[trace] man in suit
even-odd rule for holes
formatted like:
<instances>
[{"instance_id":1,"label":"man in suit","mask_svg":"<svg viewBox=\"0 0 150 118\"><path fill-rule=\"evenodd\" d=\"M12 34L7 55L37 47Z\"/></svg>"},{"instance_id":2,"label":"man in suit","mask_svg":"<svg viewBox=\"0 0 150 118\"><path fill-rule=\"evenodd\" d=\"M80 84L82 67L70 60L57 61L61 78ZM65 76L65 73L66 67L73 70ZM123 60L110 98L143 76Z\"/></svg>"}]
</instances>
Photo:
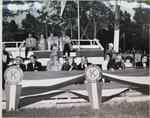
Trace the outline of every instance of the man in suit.
<instances>
[{"instance_id":1,"label":"man in suit","mask_svg":"<svg viewBox=\"0 0 150 118\"><path fill-rule=\"evenodd\" d=\"M38 59L33 55L31 55L30 58L30 63L27 64L27 71L42 71L43 69L42 68L42 64L36 60Z\"/></svg>"},{"instance_id":2,"label":"man in suit","mask_svg":"<svg viewBox=\"0 0 150 118\"><path fill-rule=\"evenodd\" d=\"M78 66L78 70L85 70L86 67L92 64L88 62L87 57L83 56L81 59L81 62Z\"/></svg>"}]
</instances>

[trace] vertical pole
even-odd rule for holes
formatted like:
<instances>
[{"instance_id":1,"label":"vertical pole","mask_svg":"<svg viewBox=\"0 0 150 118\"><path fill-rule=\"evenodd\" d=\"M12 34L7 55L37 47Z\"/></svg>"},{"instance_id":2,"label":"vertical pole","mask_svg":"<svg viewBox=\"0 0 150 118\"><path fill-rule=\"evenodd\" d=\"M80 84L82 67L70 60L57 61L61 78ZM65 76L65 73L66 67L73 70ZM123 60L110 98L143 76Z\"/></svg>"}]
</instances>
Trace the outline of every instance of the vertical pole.
<instances>
[{"instance_id":1,"label":"vertical pole","mask_svg":"<svg viewBox=\"0 0 150 118\"><path fill-rule=\"evenodd\" d=\"M89 101L91 105L91 108L94 109L100 109L102 102L102 82L91 82L85 81L87 90L88 92Z\"/></svg>"},{"instance_id":2,"label":"vertical pole","mask_svg":"<svg viewBox=\"0 0 150 118\"><path fill-rule=\"evenodd\" d=\"M118 4L118 0L116 0L115 14L115 22L114 35L114 50L117 52L119 52L119 32L120 34L119 24L120 10L120 6Z\"/></svg>"},{"instance_id":3,"label":"vertical pole","mask_svg":"<svg viewBox=\"0 0 150 118\"><path fill-rule=\"evenodd\" d=\"M48 37L48 32L47 21L47 16L46 18L46 40Z\"/></svg>"},{"instance_id":4,"label":"vertical pole","mask_svg":"<svg viewBox=\"0 0 150 118\"><path fill-rule=\"evenodd\" d=\"M21 91L21 85L15 85L8 83L6 83L6 107L7 111L16 110L17 110L19 101L19 99Z\"/></svg>"},{"instance_id":5,"label":"vertical pole","mask_svg":"<svg viewBox=\"0 0 150 118\"><path fill-rule=\"evenodd\" d=\"M77 4L78 2L78 39L79 51L80 49L80 12L79 8L80 10L79 5L79 0L78 0Z\"/></svg>"}]
</instances>

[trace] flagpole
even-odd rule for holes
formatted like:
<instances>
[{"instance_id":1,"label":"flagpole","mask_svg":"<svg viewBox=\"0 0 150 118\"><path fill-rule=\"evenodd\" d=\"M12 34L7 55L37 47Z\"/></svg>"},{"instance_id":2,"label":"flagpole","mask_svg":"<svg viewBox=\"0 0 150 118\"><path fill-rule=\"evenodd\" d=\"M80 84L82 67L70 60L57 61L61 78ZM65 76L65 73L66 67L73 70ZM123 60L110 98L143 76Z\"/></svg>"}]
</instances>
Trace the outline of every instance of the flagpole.
<instances>
[{"instance_id":1,"label":"flagpole","mask_svg":"<svg viewBox=\"0 0 150 118\"><path fill-rule=\"evenodd\" d=\"M80 17L79 4L79 0L78 0L77 5L78 3L78 39L79 51L80 49Z\"/></svg>"}]
</instances>

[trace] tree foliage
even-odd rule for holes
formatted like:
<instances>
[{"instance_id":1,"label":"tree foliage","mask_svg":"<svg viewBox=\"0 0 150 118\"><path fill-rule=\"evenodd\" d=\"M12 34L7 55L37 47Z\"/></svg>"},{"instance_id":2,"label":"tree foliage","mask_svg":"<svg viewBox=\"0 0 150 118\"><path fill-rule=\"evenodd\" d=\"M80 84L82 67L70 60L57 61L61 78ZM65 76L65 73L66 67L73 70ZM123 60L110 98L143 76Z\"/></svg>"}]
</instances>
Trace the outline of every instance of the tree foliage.
<instances>
[{"instance_id":1,"label":"tree foliage","mask_svg":"<svg viewBox=\"0 0 150 118\"><path fill-rule=\"evenodd\" d=\"M47 36L52 31L55 35L60 36L61 35L61 31L66 31L67 35L68 35L73 39L78 38L78 18L77 20L78 7L77 2L73 1L67 1L66 4L63 14L60 16L61 7L59 1L39 1L39 3L44 4L41 10L37 9L36 8L36 12L38 15L36 18L32 13L31 15L31 11L33 11L32 7L34 7L34 4L30 5L31 9L30 9L23 11L19 10L14 12L7 9L3 10L3 41L12 41L21 40L16 38L19 34L25 35L30 32L31 33L35 35L33 36L39 37L40 34L43 33ZM81 1L83 2L79 2L80 18L80 33L81 39L91 39L95 38L99 39L102 45L106 48L106 46L109 42L113 42L114 34L114 15L113 11L102 2L100 1ZM120 11L120 48L122 48L131 49L133 46L137 48L148 49L150 20L150 9L138 8L135 9L135 13L132 21L131 18L131 14L126 11ZM22 21L22 25L21 29L20 29L13 19L9 22L8 23L8 18L14 19L13 18L14 16L22 14L22 13L26 12L26 16ZM23 4L30 3L30 1L26 2L18 2L15 4ZM5 4L9 4L11 2L5 2ZM144 2L148 4L150 2Z\"/></svg>"}]
</instances>

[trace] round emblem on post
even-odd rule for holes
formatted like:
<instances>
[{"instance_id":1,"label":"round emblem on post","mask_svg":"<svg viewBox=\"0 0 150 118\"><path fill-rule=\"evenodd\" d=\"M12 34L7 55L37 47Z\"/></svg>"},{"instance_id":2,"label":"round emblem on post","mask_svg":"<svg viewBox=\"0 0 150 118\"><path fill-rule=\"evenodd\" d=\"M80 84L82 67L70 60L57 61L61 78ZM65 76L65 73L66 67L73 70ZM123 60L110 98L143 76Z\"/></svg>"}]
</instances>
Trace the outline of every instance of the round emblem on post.
<instances>
[{"instance_id":1,"label":"round emblem on post","mask_svg":"<svg viewBox=\"0 0 150 118\"><path fill-rule=\"evenodd\" d=\"M23 75L22 69L20 67L16 66L12 66L8 68L7 68L4 74L5 79L8 83L13 84L18 84L22 81Z\"/></svg>"},{"instance_id":2,"label":"round emblem on post","mask_svg":"<svg viewBox=\"0 0 150 118\"><path fill-rule=\"evenodd\" d=\"M96 82L100 80L101 78L101 74L102 72L100 68L96 65L92 65L88 66L85 70L85 72L86 80L90 82Z\"/></svg>"}]
</instances>

